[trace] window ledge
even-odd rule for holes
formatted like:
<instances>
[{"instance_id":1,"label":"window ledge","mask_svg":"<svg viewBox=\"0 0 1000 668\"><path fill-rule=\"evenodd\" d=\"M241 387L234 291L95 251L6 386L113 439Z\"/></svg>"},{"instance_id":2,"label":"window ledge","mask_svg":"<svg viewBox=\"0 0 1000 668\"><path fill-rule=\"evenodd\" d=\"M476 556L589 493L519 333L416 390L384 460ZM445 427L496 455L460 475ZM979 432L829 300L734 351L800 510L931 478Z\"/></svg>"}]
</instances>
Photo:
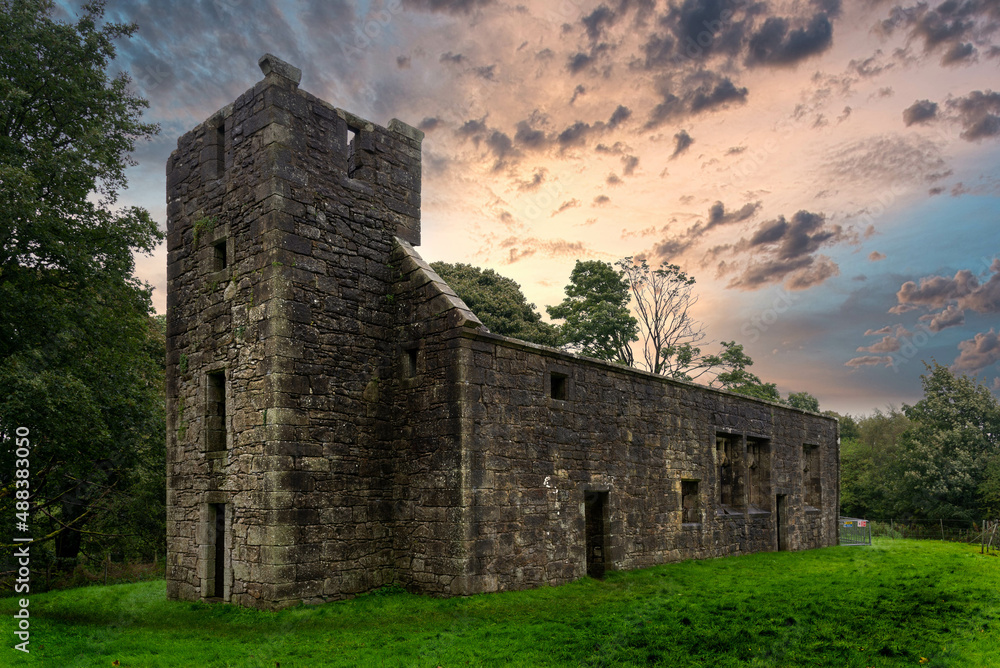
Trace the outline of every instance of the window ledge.
<instances>
[{"instance_id":1,"label":"window ledge","mask_svg":"<svg viewBox=\"0 0 1000 668\"><path fill-rule=\"evenodd\" d=\"M804 507L804 512L807 514L821 514L822 510L816 507L808 505Z\"/></svg>"},{"instance_id":2,"label":"window ledge","mask_svg":"<svg viewBox=\"0 0 1000 668\"><path fill-rule=\"evenodd\" d=\"M703 524L699 523L682 523L681 526L682 530L700 530Z\"/></svg>"}]
</instances>

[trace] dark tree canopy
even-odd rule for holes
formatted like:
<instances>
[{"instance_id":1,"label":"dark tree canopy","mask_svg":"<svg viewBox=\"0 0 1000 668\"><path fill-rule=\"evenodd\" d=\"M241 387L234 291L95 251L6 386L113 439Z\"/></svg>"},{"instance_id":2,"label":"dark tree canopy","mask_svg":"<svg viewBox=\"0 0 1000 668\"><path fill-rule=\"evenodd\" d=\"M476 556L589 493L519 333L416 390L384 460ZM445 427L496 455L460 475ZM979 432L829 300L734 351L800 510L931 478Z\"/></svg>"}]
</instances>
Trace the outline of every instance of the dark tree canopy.
<instances>
[{"instance_id":1,"label":"dark tree canopy","mask_svg":"<svg viewBox=\"0 0 1000 668\"><path fill-rule=\"evenodd\" d=\"M761 399L782 403L781 397L774 383L765 383L757 376L747 369L754 364L752 360L744 351L742 344L738 344L734 341L728 342L722 342L723 351L716 359L710 360L713 366L724 369L717 374L711 384L730 391Z\"/></svg>"},{"instance_id":2,"label":"dark tree canopy","mask_svg":"<svg viewBox=\"0 0 1000 668\"><path fill-rule=\"evenodd\" d=\"M987 387L965 376L957 376L946 367L934 363L927 366L928 373L921 376L924 388L924 397L912 406L904 406L904 412L912 424L900 439L897 510L911 512L918 517L982 519L983 510L981 496L993 482L987 479L988 464L1000 454L1000 405Z\"/></svg>"},{"instance_id":3,"label":"dark tree canopy","mask_svg":"<svg viewBox=\"0 0 1000 668\"><path fill-rule=\"evenodd\" d=\"M561 344L570 350L592 357L633 367L632 341L638 341L638 323L629 310L630 288L623 271L615 269L611 264L600 261L583 261L577 260L565 290L566 296L562 303L546 308L553 319L565 320L559 329Z\"/></svg>"},{"instance_id":4,"label":"dark tree canopy","mask_svg":"<svg viewBox=\"0 0 1000 668\"><path fill-rule=\"evenodd\" d=\"M151 137L158 129L139 120L146 102L131 92L127 75L109 77L107 71L115 56L115 40L132 36L136 26L104 21L101 1L85 5L77 22L68 24L52 20L52 3L45 0L1 0L0 7L0 299L0 450L0 508L11 505L12 452L10 446L14 428L30 428L32 445L31 476L35 539L55 540L58 557L75 558L88 523L110 508L116 494L127 488L142 458L159 459L163 450L163 344L150 318L150 288L135 279L133 253L150 253L162 237L145 209L115 207L136 142Z\"/></svg>"},{"instance_id":5,"label":"dark tree canopy","mask_svg":"<svg viewBox=\"0 0 1000 668\"><path fill-rule=\"evenodd\" d=\"M554 326L542 321L533 304L529 303L516 282L489 269L485 269L462 263L435 262L430 265L456 292L491 332L502 335L544 345L554 346L558 344L558 331Z\"/></svg>"},{"instance_id":6,"label":"dark tree canopy","mask_svg":"<svg viewBox=\"0 0 1000 668\"><path fill-rule=\"evenodd\" d=\"M788 395L787 402L791 407L814 412L820 412L819 400L808 392L794 392Z\"/></svg>"}]
</instances>

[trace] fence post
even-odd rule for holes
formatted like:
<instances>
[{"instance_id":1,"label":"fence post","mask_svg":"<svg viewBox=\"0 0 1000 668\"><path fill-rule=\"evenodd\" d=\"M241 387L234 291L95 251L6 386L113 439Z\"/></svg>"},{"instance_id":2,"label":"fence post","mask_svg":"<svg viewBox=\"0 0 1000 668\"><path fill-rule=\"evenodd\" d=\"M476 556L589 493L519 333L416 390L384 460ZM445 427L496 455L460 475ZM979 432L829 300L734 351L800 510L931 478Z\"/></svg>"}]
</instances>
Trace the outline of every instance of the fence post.
<instances>
[{"instance_id":1,"label":"fence post","mask_svg":"<svg viewBox=\"0 0 1000 668\"><path fill-rule=\"evenodd\" d=\"M942 540L943 541L945 540L945 536L943 524L943 519L939 518Z\"/></svg>"}]
</instances>

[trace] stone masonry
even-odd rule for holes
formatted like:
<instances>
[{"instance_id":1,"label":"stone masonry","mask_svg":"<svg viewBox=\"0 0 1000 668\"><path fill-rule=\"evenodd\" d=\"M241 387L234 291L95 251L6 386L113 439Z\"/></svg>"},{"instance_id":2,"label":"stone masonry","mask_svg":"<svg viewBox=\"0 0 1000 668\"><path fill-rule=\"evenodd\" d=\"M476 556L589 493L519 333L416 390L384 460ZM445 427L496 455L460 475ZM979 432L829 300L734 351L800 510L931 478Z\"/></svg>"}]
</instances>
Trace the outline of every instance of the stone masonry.
<instances>
[{"instance_id":1,"label":"stone masonry","mask_svg":"<svg viewBox=\"0 0 1000 668\"><path fill-rule=\"evenodd\" d=\"M168 596L177 600L221 600L264 609L343 598L391 583L434 595L458 595L533 587L677 560L836 544L839 501L838 427L831 418L606 363L492 334L419 256L422 132L394 119L383 128L299 90L300 71L269 54L259 61L265 79L180 139L167 164L168 240L167 390Z\"/></svg>"}]
</instances>

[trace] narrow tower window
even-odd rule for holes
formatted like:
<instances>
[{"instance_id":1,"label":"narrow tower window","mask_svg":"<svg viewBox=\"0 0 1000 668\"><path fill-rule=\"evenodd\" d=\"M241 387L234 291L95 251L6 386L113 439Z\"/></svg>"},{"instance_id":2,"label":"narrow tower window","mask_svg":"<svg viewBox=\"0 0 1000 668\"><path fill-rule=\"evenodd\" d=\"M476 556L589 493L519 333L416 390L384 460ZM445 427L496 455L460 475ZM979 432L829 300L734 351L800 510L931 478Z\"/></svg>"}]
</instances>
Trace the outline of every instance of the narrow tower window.
<instances>
[{"instance_id":1,"label":"narrow tower window","mask_svg":"<svg viewBox=\"0 0 1000 668\"><path fill-rule=\"evenodd\" d=\"M205 446L206 452L218 452L226 450L226 379L224 369L207 375L205 422Z\"/></svg>"}]
</instances>

